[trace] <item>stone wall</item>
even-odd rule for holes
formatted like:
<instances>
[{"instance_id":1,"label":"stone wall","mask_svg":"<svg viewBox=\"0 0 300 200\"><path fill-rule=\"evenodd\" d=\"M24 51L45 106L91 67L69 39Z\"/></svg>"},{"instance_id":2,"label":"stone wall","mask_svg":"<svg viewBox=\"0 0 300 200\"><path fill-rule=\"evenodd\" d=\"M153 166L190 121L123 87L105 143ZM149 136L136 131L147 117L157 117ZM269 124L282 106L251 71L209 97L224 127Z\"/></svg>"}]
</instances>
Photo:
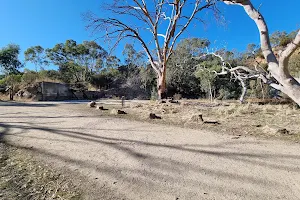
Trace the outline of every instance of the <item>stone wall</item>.
<instances>
[{"instance_id":1,"label":"stone wall","mask_svg":"<svg viewBox=\"0 0 300 200\"><path fill-rule=\"evenodd\" d=\"M45 101L74 100L92 99L96 99L101 98L105 96L103 92L93 91L87 91L83 92L77 91L72 91L70 87L70 85L61 83L45 82L40 82L39 85L38 89L37 100L41 101Z\"/></svg>"},{"instance_id":2,"label":"stone wall","mask_svg":"<svg viewBox=\"0 0 300 200\"><path fill-rule=\"evenodd\" d=\"M58 83L48 82L41 82L38 90L39 90L40 96L39 94L38 100L46 101L57 100L65 100L76 99L76 98L72 92L67 84Z\"/></svg>"}]
</instances>

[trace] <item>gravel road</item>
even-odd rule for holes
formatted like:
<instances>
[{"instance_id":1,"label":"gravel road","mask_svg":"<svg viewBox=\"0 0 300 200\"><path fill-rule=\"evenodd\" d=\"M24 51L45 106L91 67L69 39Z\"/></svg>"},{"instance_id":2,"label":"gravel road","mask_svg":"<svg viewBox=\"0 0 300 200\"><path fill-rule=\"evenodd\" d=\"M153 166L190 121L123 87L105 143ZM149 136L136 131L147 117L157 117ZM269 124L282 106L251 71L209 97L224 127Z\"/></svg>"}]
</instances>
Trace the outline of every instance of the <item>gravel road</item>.
<instances>
[{"instance_id":1,"label":"gravel road","mask_svg":"<svg viewBox=\"0 0 300 200\"><path fill-rule=\"evenodd\" d=\"M71 103L66 104L52 103L28 103L24 104L0 102L0 132L3 138L9 143L19 147L28 149L40 155L46 162L59 167L67 168L80 174L97 183L97 190L102 191L101 196L91 196L90 199L136 199L163 200L236 199L286 199L293 200L300 199L300 145L287 142L244 137L236 139L231 136L208 132L203 130L195 130L130 121L115 118L101 117L93 112L82 112L74 107L79 106Z\"/></svg>"}]
</instances>

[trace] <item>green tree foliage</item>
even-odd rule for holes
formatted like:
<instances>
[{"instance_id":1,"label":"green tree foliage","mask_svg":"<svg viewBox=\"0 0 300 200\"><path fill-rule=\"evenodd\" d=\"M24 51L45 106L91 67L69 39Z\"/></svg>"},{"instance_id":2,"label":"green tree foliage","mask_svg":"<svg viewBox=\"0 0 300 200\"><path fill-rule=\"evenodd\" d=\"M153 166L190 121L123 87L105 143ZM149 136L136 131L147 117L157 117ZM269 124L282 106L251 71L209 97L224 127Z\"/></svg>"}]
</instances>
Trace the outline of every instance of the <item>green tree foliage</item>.
<instances>
[{"instance_id":1,"label":"green tree foliage","mask_svg":"<svg viewBox=\"0 0 300 200\"><path fill-rule=\"evenodd\" d=\"M114 68L105 68L107 69L103 69L100 73L92 75L90 83L95 86L99 89L109 89L114 87L118 87L120 86L118 80L119 80L121 75L119 71L120 70L118 70Z\"/></svg>"},{"instance_id":2,"label":"green tree foliage","mask_svg":"<svg viewBox=\"0 0 300 200\"><path fill-rule=\"evenodd\" d=\"M291 57L289 61L289 67L291 74L292 75L297 78L300 78L300 51L296 51Z\"/></svg>"},{"instance_id":3,"label":"green tree foliage","mask_svg":"<svg viewBox=\"0 0 300 200\"><path fill-rule=\"evenodd\" d=\"M6 75L7 74L17 74L19 73L19 69L23 66L18 57L20 53L20 48L18 45L14 44L10 44L5 47L1 49L0 50L0 66Z\"/></svg>"},{"instance_id":4,"label":"green tree foliage","mask_svg":"<svg viewBox=\"0 0 300 200\"><path fill-rule=\"evenodd\" d=\"M147 93L152 97L153 95L157 96L156 77L157 76L150 65L148 65L145 67L140 68L139 76L141 77L141 88L143 88L146 92ZM154 90L154 94L153 92Z\"/></svg>"},{"instance_id":5,"label":"green tree foliage","mask_svg":"<svg viewBox=\"0 0 300 200\"><path fill-rule=\"evenodd\" d=\"M215 72L222 70L218 60L214 59L215 60L205 61L201 62L198 66L197 70L196 70L195 74L198 79L200 79L200 84L202 91L204 91L210 99L211 101L214 97L216 92L214 91L216 90L214 82L215 82L217 76Z\"/></svg>"},{"instance_id":6,"label":"green tree foliage","mask_svg":"<svg viewBox=\"0 0 300 200\"><path fill-rule=\"evenodd\" d=\"M66 82L71 83L75 83L82 82L84 83L90 80L91 76L96 72L103 68L105 64L105 60L107 59L107 52L99 45L93 41L89 41L91 42L86 41L81 44L77 44L75 40L67 40L64 44L62 43L56 45L51 49L46 50L48 58L56 65L59 66L59 70L62 76L61 79Z\"/></svg>"},{"instance_id":7,"label":"green tree foliage","mask_svg":"<svg viewBox=\"0 0 300 200\"><path fill-rule=\"evenodd\" d=\"M218 57L211 55L207 55L198 61L197 69L195 72L195 76L199 79L200 83L201 90L205 92L207 97L211 99L216 98L220 100L224 99L236 99L240 96L241 92L241 87L238 81L229 74L225 75L216 75L216 73L221 71L221 67L223 63L221 61ZM226 60L228 68L237 66L238 63L241 58L237 58L234 52L228 51L222 49L214 53L222 56L224 60Z\"/></svg>"},{"instance_id":8,"label":"green tree foliage","mask_svg":"<svg viewBox=\"0 0 300 200\"><path fill-rule=\"evenodd\" d=\"M137 66L141 66L145 65L145 60L146 56L143 50L139 52L135 50L133 45L131 44L126 44L122 53L125 59L125 63Z\"/></svg>"},{"instance_id":9,"label":"green tree foliage","mask_svg":"<svg viewBox=\"0 0 300 200\"><path fill-rule=\"evenodd\" d=\"M8 87L9 90L10 100L13 100L14 95L19 89L20 84L22 79L22 75L20 74L11 74L7 75L5 79L5 83Z\"/></svg>"},{"instance_id":10,"label":"green tree foliage","mask_svg":"<svg viewBox=\"0 0 300 200\"><path fill-rule=\"evenodd\" d=\"M61 78L61 73L58 72L60 71L52 70L41 70L40 72L39 70L39 75L41 79L45 79L56 80L60 80Z\"/></svg>"},{"instance_id":11,"label":"green tree foliage","mask_svg":"<svg viewBox=\"0 0 300 200\"><path fill-rule=\"evenodd\" d=\"M144 52L139 52L134 49L134 46L130 44L126 44L124 48L123 53L122 51L125 61L125 65L123 65L119 67L119 71L121 72L122 78L123 83L125 87L129 87L136 90L142 88L142 77L140 73L146 65L145 55Z\"/></svg>"},{"instance_id":12,"label":"green tree foliage","mask_svg":"<svg viewBox=\"0 0 300 200\"><path fill-rule=\"evenodd\" d=\"M38 78L39 80L40 74L38 72L26 69L24 69L24 72L22 76L22 82L27 85L34 83Z\"/></svg>"},{"instance_id":13,"label":"green tree foliage","mask_svg":"<svg viewBox=\"0 0 300 200\"><path fill-rule=\"evenodd\" d=\"M157 96L157 75L150 65L144 52L139 52L130 44L126 44L123 51L124 62L123 63L115 56L109 55L100 45L93 41L88 41L78 44L73 40L67 40L66 42L55 45L53 48L45 50L40 46L35 46L26 50L25 55L25 61L34 63L40 69L35 71L24 69L24 74L18 73L22 64L18 59L20 49L18 45L9 45L0 50L0 66L7 75L0 77L0 84L2 88L11 87L14 93L19 84L26 85L32 84L38 80L55 80L70 83L83 90L87 88L88 84L92 84L96 88L103 90L118 91L130 98L141 97L148 98ZM207 53L207 49L210 44L209 40L198 38L188 38L179 42L168 62L167 75L167 90L168 96L179 94L187 98L194 98L205 97L221 99L237 99L241 94L241 87L240 82L231 74L217 76L215 72L220 72L222 63L218 57L210 55L202 56ZM261 49L256 44L249 44L245 52L232 52L222 49L215 53L221 55L228 63L227 67L244 66L250 67L257 63L255 59L261 56ZM270 88L257 79L246 82L248 89L248 97L253 98L267 98L272 97L272 92ZM298 50L291 58L289 66L292 74L296 77L300 77L300 55ZM288 34L284 32L275 32L272 36L273 45L283 45L285 38L293 38L293 33ZM59 70L45 70L44 67L49 62L59 67ZM260 69L266 70L265 66L262 62ZM15 76L7 76L13 74L19 74Z\"/></svg>"},{"instance_id":14,"label":"green tree foliage","mask_svg":"<svg viewBox=\"0 0 300 200\"><path fill-rule=\"evenodd\" d=\"M21 79L21 75L19 75L19 70L22 66L22 63L20 62L18 57L20 52L20 48L18 45L14 44L10 44L0 50L0 66L3 71L6 75L5 80L2 82L4 83L8 86L10 95L10 100L13 100L13 95L14 97L15 90L17 90L17 86Z\"/></svg>"},{"instance_id":15,"label":"green tree foliage","mask_svg":"<svg viewBox=\"0 0 300 200\"><path fill-rule=\"evenodd\" d=\"M33 63L35 66L36 72L38 71L38 67L40 70L44 70L44 66L45 66L49 65L49 61L47 59L44 48L40 46L35 46L28 48L24 53L25 57L25 61Z\"/></svg>"},{"instance_id":16,"label":"green tree foliage","mask_svg":"<svg viewBox=\"0 0 300 200\"><path fill-rule=\"evenodd\" d=\"M262 81L263 80L257 79L255 80L250 80L249 83L249 89L248 96L251 98L257 98L261 99L270 98L270 87L268 85L264 85Z\"/></svg>"},{"instance_id":17,"label":"green tree foliage","mask_svg":"<svg viewBox=\"0 0 300 200\"><path fill-rule=\"evenodd\" d=\"M209 46L210 42L208 40L199 38L187 38L189 39L184 39L178 43L178 44L168 64L170 66L167 70L167 78L168 94L171 95L178 93L182 94L183 96L192 97L199 97L201 94L201 90L199 86L200 83L198 78L194 76L197 69L198 62L195 58L205 51L205 48Z\"/></svg>"},{"instance_id":18,"label":"green tree foliage","mask_svg":"<svg viewBox=\"0 0 300 200\"><path fill-rule=\"evenodd\" d=\"M16 85L20 83L21 83L22 79L22 74L10 74L12 75L8 75L5 79L6 83L9 85Z\"/></svg>"},{"instance_id":19,"label":"green tree foliage","mask_svg":"<svg viewBox=\"0 0 300 200\"><path fill-rule=\"evenodd\" d=\"M272 46L277 47L275 46L285 47L294 39L297 33L298 32L294 31L288 34L286 31L275 31L272 35L271 33L270 39L270 43L271 41Z\"/></svg>"}]
</instances>

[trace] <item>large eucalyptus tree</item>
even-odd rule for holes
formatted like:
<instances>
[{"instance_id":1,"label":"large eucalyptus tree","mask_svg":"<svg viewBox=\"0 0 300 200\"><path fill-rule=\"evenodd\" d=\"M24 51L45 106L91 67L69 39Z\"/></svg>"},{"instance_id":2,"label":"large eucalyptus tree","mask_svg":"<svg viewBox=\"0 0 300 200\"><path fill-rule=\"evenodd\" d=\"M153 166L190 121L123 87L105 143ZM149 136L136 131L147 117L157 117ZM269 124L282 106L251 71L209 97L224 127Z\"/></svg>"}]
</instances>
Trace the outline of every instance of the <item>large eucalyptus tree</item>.
<instances>
[{"instance_id":1,"label":"large eucalyptus tree","mask_svg":"<svg viewBox=\"0 0 300 200\"><path fill-rule=\"evenodd\" d=\"M143 48L153 69L157 75L157 82L158 98L161 99L166 90L166 75L168 62L172 54L177 41L194 20L202 21L200 13L206 9L217 11L215 5L216 0L133 0L123 1L115 0L111 3L106 5L104 10L109 11L109 17L102 18L92 13L87 13L86 18L88 22L88 28L92 29L93 32L106 32L105 35L106 39L113 40L115 41L113 48L122 40L126 38L131 38L139 42Z\"/></svg>"},{"instance_id":2,"label":"large eucalyptus tree","mask_svg":"<svg viewBox=\"0 0 300 200\"><path fill-rule=\"evenodd\" d=\"M223 70L232 72L237 70L241 70L251 75L248 76L256 76L264 81L264 83L268 84L272 87L284 93L297 103L300 107L300 83L290 74L289 67L289 60L295 51L299 48L300 44L300 29L295 37L283 50L278 53L278 56L276 56L271 46L269 34L268 27L264 18L260 12L253 5L250 0L223 0L223 2L229 5L237 5L242 6L247 14L256 24L259 31L261 48L264 57L267 62L268 67L267 69L269 73L261 73L257 71L250 69L244 66L239 66L234 69L229 69Z\"/></svg>"}]
</instances>

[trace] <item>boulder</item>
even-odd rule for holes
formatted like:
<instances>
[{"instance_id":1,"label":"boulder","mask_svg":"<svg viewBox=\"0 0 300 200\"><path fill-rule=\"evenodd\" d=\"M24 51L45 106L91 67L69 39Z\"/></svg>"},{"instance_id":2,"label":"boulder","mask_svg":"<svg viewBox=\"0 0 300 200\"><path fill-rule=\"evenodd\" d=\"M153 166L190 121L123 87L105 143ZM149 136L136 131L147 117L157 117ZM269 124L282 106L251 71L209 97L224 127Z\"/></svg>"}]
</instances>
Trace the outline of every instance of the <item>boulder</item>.
<instances>
[{"instance_id":1,"label":"boulder","mask_svg":"<svg viewBox=\"0 0 300 200\"><path fill-rule=\"evenodd\" d=\"M32 93L31 93L27 91L26 90L23 94L23 97L28 98L32 98L33 97Z\"/></svg>"},{"instance_id":2,"label":"boulder","mask_svg":"<svg viewBox=\"0 0 300 200\"><path fill-rule=\"evenodd\" d=\"M19 90L16 94L16 96L23 98L28 98L29 99L33 97L33 94L30 92L26 90Z\"/></svg>"},{"instance_id":3,"label":"boulder","mask_svg":"<svg viewBox=\"0 0 300 200\"><path fill-rule=\"evenodd\" d=\"M88 103L88 107L92 108L96 106L96 102L94 101L92 101Z\"/></svg>"}]
</instances>

